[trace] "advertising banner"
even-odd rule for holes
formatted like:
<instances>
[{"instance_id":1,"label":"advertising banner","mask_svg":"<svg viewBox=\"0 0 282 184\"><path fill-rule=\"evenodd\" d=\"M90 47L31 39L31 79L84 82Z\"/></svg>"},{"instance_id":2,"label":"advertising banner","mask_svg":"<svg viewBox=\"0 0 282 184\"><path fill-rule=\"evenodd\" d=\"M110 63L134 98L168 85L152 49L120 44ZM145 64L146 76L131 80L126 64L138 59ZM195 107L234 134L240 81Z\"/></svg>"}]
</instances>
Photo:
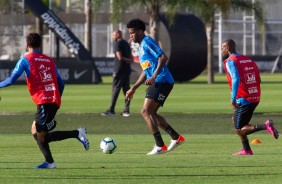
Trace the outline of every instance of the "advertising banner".
<instances>
[{"instance_id":1,"label":"advertising banner","mask_svg":"<svg viewBox=\"0 0 282 184\"><path fill-rule=\"evenodd\" d=\"M45 4L43 4L41 0L25 0L25 5L31 10L34 15L42 20L45 25L47 25L50 30L56 34L59 38L68 48L71 53L77 56L79 60L83 61L83 62L92 64L92 67L94 71L94 79L94 83L100 83L101 81L101 77L99 72L96 67L95 63L92 61L92 57L89 51L87 51L83 44L80 41L64 23L64 22L59 19ZM93 79L89 78L89 82Z\"/></svg>"}]
</instances>

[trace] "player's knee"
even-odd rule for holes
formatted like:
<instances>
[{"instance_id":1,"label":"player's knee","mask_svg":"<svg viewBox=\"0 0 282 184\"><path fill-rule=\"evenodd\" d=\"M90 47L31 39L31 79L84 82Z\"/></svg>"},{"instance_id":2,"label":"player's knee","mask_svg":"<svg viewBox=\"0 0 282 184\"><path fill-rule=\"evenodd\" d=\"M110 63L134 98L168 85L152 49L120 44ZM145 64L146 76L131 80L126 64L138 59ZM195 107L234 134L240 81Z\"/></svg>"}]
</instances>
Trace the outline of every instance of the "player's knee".
<instances>
[{"instance_id":1,"label":"player's knee","mask_svg":"<svg viewBox=\"0 0 282 184\"><path fill-rule=\"evenodd\" d=\"M242 129L236 129L235 131L237 135L242 136L243 134L244 133L240 130Z\"/></svg>"},{"instance_id":2,"label":"player's knee","mask_svg":"<svg viewBox=\"0 0 282 184\"><path fill-rule=\"evenodd\" d=\"M48 132L44 131L40 131L42 132L37 132L37 140L40 142L44 143L45 141L45 137Z\"/></svg>"},{"instance_id":3,"label":"player's knee","mask_svg":"<svg viewBox=\"0 0 282 184\"><path fill-rule=\"evenodd\" d=\"M37 141L44 143L45 141L45 136L41 134L37 134Z\"/></svg>"},{"instance_id":4,"label":"player's knee","mask_svg":"<svg viewBox=\"0 0 282 184\"><path fill-rule=\"evenodd\" d=\"M151 115L151 111L150 113L147 108L142 108L140 113L142 113L140 114L144 117L149 116Z\"/></svg>"}]
</instances>

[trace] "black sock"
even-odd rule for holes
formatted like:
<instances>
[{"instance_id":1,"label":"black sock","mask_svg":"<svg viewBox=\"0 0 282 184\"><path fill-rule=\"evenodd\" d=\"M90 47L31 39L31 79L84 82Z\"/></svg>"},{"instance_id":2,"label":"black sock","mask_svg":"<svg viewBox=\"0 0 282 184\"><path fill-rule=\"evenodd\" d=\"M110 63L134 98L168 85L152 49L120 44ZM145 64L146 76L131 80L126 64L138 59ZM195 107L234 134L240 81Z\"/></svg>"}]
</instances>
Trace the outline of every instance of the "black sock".
<instances>
[{"instance_id":1,"label":"black sock","mask_svg":"<svg viewBox=\"0 0 282 184\"><path fill-rule=\"evenodd\" d=\"M164 145L164 142L161 136L160 132L157 132L153 134L154 137L156 142L156 146L161 147L165 146Z\"/></svg>"},{"instance_id":2,"label":"black sock","mask_svg":"<svg viewBox=\"0 0 282 184\"><path fill-rule=\"evenodd\" d=\"M45 135L45 142L47 143L55 141L59 141L70 138L77 138L79 133L78 130L74 130L70 131L58 131L50 132Z\"/></svg>"},{"instance_id":3,"label":"black sock","mask_svg":"<svg viewBox=\"0 0 282 184\"><path fill-rule=\"evenodd\" d=\"M254 126L254 129L255 131L266 130L266 125L264 124L258 124Z\"/></svg>"},{"instance_id":4,"label":"black sock","mask_svg":"<svg viewBox=\"0 0 282 184\"><path fill-rule=\"evenodd\" d=\"M53 163L54 161L51 153L50 148L48 143L43 143L38 141L37 143L41 151L45 158L45 161L49 163Z\"/></svg>"},{"instance_id":5,"label":"black sock","mask_svg":"<svg viewBox=\"0 0 282 184\"><path fill-rule=\"evenodd\" d=\"M251 150L248 139L246 140L244 140L242 141L243 149L247 151L247 150Z\"/></svg>"},{"instance_id":6,"label":"black sock","mask_svg":"<svg viewBox=\"0 0 282 184\"><path fill-rule=\"evenodd\" d=\"M169 125L166 129L165 131L170 135L173 140L177 140L179 136L179 134Z\"/></svg>"}]
</instances>

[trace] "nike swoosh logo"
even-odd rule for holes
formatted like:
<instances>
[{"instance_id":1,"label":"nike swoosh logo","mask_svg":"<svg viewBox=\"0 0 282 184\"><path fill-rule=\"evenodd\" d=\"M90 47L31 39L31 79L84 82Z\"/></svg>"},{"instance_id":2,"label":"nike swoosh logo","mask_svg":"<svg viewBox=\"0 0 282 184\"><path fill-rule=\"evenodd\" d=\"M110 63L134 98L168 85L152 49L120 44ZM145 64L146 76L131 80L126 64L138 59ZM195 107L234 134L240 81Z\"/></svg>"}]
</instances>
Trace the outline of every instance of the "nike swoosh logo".
<instances>
[{"instance_id":1,"label":"nike swoosh logo","mask_svg":"<svg viewBox=\"0 0 282 184\"><path fill-rule=\"evenodd\" d=\"M74 71L74 79L78 79L87 72L87 69L84 70L80 72L77 72L77 70Z\"/></svg>"}]
</instances>

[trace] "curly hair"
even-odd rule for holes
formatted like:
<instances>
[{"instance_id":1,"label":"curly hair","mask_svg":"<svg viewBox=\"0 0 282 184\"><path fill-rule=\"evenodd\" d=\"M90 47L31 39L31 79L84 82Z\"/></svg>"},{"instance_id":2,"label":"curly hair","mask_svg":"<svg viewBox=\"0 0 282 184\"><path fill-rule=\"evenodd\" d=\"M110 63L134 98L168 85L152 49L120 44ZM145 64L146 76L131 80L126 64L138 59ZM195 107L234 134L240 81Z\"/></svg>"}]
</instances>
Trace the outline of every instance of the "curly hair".
<instances>
[{"instance_id":1,"label":"curly hair","mask_svg":"<svg viewBox=\"0 0 282 184\"><path fill-rule=\"evenodd\" d=\"M42 41L41 36L37 33L29 33L26 37L26 42L28 47L35 48L40 48L42 43Z\"/></svg>"},{"instance_id":2,"label":"curly hair","mask_svg":"<svg viewBox=\"0 0 282 184\"><path fill-rule=\"evenodd\" d=\"M137 18L138 19L133 19L128 22L127 24L127 28L133 28L137 30L140 30L145 31L146 27L145 23L141 20Z\"/></svg>"}]
</instances>

